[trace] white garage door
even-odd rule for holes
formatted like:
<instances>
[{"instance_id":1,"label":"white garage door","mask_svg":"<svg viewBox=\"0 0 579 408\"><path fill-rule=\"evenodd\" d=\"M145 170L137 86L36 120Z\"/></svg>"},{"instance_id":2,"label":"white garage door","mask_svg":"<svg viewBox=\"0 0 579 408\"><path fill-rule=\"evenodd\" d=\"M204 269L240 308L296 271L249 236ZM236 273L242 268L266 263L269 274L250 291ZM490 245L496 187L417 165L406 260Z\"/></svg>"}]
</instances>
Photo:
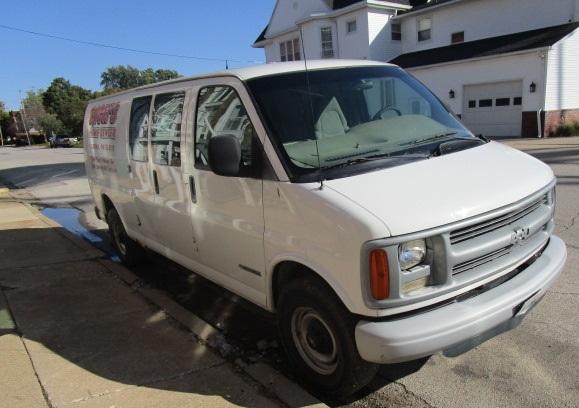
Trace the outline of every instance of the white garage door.
<instances>
[{"instance_id":1,"label":"white garage door","mask_svg":"<svg viewBox=\"0 0 579 408\"><path fill-rule=\"evenodd\" d=\"M462 121L473 133L488 136L521 136L522 114L522 81L513 81L509 82L492 83L472 85L465 85L464 90L463 112Z\"/></svg>"}]
</instances>

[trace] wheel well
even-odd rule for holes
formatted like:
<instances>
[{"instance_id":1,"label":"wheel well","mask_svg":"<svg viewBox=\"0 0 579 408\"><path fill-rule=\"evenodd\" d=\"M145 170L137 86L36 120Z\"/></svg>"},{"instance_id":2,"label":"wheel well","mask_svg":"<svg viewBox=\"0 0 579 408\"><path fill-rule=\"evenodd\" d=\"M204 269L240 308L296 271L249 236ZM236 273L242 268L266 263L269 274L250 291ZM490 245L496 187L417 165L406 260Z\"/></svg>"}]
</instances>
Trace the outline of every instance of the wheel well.
<instances>
[{"instance_id":1,"label":"wheel well","mask_svg":"<svg viewBox=\"0 0 579 408\"><path fill-rule=\"evenodd\" d=\"M272 283L273 307L277 310L277 305L282 289L289 283L298 279L314 279L328 288L341 303L341 300L331 286L317 273L311 269L299 263L291 261L283 261L274 268Z\"/></svg>"},{"instance_id":2,"label":"wheel well","mask_svg":"<svg viewBox=\"0 0 579 408\"><path fill-rule=\"evenodd\" d=\"M104 213L104 218L105 220L110 209L114 208L114 206L111 200L107 195L103 194L102 196L102 200L105 214Z\"/></svg>"}]
</instances>

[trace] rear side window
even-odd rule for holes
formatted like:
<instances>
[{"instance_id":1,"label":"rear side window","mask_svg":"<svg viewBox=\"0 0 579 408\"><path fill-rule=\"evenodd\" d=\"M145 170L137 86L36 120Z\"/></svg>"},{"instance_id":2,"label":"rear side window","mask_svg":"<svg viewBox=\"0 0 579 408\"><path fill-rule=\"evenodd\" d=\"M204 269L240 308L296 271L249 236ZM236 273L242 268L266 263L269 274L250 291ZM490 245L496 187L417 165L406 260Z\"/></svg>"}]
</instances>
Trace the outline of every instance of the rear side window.
<instances>
[{"instance_id":1,"label":"rear side window","mask_svg":"<svg viewBox=\"0 0 579 408\"><path fill-rule=\"evenodd\" d=\"M245 108L238 94L231 86L211 86L200 89L197 105L195 147L195 162L197 168L209 169L207 149L209 139L214 136L225 135L233 135L240 140L242 153L242 166L248 168L253 165L254 150L256 146L255 140L256 134Z\"/></svg>"},{"instance_id":2,"label":"rear side window","mask_svg":"<svg viewBox=\"0 0 579 408\"><path fill-rule=\"evenodd\" d=\"M181 166L181 133L183 106L185 95L183 91L176 93L160 94L155 96L153 115L153 122L151 128L151 142L153 163L164 165L177 166Z\"/></svg>"},{"instance_id":3,"label":"rear side window","mask_svg":"<svg viewBox=\"0 0 579 408\"><path fill-rule=\"evenodd\" d=\"M129 143L131 158L136 161L148 161L147 146L149 119L149 113L152 96L147 96L134 99L132 103L131 110L129 134Z\"/></svg>"}]
</instances>

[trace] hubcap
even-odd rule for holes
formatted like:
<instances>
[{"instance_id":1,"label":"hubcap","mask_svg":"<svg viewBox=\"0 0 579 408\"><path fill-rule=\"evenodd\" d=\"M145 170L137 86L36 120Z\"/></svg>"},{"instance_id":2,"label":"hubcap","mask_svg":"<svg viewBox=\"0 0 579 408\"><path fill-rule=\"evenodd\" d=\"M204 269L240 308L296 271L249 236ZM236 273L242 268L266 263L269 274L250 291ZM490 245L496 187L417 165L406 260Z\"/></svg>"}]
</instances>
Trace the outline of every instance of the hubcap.
<instances>
[{"instance_id":1,"label":"hubcap","mask_svg":"<svg viewBox=\"0 0 579 408\"><path fill-rule=\"evenodd\" d=\"M291 321L291 328L293 340L298 352L307 365L316 372L323 375L331 375L336 369L338 362L336 340L332 331L328 325L318 313L314 309L306 307L299 307L294 310Z\"/></svg>"}]
</instances>

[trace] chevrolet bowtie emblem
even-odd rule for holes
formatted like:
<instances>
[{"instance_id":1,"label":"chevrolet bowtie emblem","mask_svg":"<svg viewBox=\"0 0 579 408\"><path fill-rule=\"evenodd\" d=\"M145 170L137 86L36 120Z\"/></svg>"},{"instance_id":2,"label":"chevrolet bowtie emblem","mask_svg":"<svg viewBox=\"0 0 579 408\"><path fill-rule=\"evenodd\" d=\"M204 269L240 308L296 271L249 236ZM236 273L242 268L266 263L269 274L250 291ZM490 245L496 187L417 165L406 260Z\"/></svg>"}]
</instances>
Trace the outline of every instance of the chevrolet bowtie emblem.
<instances>
[{"instance_id":1,"label":"chevrolet bowtie emblem","mask_svg":"<svg viewBox=\"0 0 579 408\"><path fill-rule=\"evenodd\" d=\"M517 228L519 229L515 229L511 235L511 240L512 244L517 244L522 245L527 238L529 237L530 233L530 228Z\"/></svg>"}]
</instances>

